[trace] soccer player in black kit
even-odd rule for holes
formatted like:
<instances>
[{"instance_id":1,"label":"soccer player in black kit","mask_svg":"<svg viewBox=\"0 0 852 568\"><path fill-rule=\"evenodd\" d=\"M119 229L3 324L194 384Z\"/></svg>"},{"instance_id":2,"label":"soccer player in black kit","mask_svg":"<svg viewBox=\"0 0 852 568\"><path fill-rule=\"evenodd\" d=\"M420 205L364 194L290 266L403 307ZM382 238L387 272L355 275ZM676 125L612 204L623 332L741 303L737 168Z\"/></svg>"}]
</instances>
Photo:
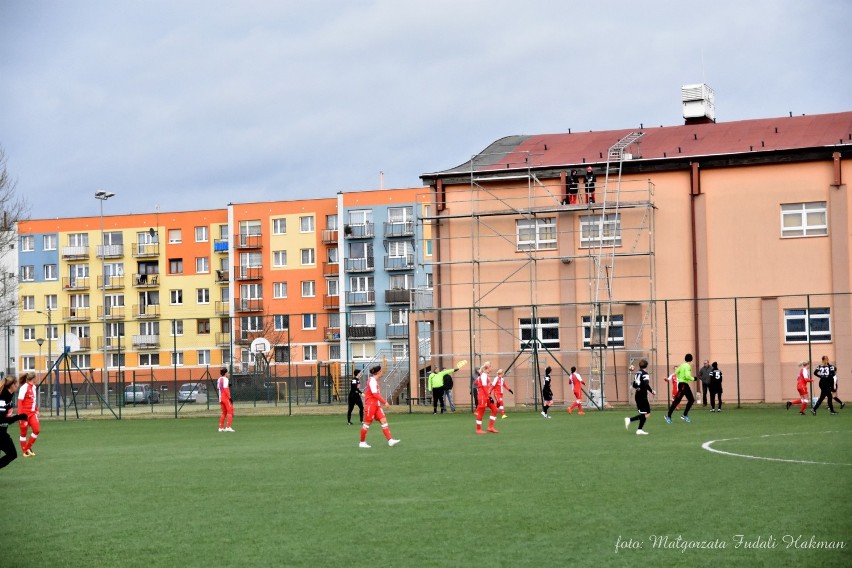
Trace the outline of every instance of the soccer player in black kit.
<instances>
[{"instance_id":1,"label":"soccer player in black kit","mask_svg":"<svg viewBox=\"0 0 852 568\"><path fill-rule=\"evenodd\" d=\"M7 427L16 421L27 418L27 414L22 414L12 415L13 409L12 404L17 384L14 376L10 376L0 380L0 451L3 455L0 458L0 470L17 458L18 454L14 443L7 431Z\"/></svg>"},{"instance_id":2,"label":"soccer player in black kit","mask_svg":"<svg viewBox=\"0 0 852 568\"><path fill-rule=\"evenodd\" d=\"M644 358L638 362L639 369L636 373L633 380L632 386L635 390L635 400L638 412L636 416L624 419L625 424L625 428L629 430L629 424L634 421L639 421L639 427L636 433L638 435L645 435L649 434L643 428L647 418L651 411L650 404L648 400L648 393L655 394L650 385L649 380L649 376L646 370L649 362Z\"/></svg>"},{"instance_id":3,"label":"soccer player in black kit","mask_svg":"<svg viewBox=\"0 0 852 568\"><path fill-rule=\"evenodd\" d=\"M823 356L820 364L813 373L819 378L820 395L811 412L814 415L824 399L827 399L827 403L831 414L836 415L833 405L833 390L835 386L835 381L836 369L834 365L831 365L827 356Z\"/></svg>"},{"instance_id":4,"label":"soccer player in black kit","mask_svg":"<svg viewBox=\"0 0 852 568\"><path fill-rule=\"evenodd\" d=\"M360 377L361 371L357 369L352 372L351 385L348 397L348 405L347 420L349 425L352 425L351 418L353 409L357 405L359 408L359 414L360 422L363 423L364 419L364 408L361 396L362 392L360 389Z\"/></svg>"}]
</instances>

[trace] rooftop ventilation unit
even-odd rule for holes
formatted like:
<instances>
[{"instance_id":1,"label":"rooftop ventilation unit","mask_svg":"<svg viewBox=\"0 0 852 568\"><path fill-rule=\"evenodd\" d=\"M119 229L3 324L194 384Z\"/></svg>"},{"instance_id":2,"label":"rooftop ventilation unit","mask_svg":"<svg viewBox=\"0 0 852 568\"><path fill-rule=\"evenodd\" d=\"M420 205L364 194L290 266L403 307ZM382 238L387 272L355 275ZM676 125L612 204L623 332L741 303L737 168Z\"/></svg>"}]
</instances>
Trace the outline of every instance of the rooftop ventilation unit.
<instances>
[{"instance_id":1,"label":"rooftop ventilation unit","mask_svg":"<svg viewBox=\"0 0 852 568\"><path fill-rule=\"evenodd\" d=\"M683 118L689 123L715 121L715 93L708 85L703 84L682 85Z\"/></svg>"}]
</instances>

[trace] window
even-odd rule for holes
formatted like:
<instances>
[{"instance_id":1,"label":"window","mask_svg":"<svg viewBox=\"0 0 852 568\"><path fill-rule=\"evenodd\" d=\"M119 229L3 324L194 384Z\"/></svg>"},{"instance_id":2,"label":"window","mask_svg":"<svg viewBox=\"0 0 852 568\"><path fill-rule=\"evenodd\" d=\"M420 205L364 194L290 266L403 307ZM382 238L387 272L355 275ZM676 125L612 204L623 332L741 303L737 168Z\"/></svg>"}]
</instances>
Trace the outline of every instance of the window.
<instances>
[{"instance_id":1,"label":"window","mask_svg":"<svg viewBox=\"0 0 852 568\"><path fill-rule=\"evenodd\" d=\"M335 279L326 279L326 288L327 292L326 292L329 297L339 297L339 283L338 279L334 278Z\"/></svg>"},{"instance_id":2,"label":"window","mask_svg":"<svg viewBox=\"0 0 852 568\"><path fill-rule=\"evenodd\" d=\"M171 336L182 336L184 333L184 324L183 320L172 320L171 331Z\"/></svg>"},{"instance_id":3,"label":"window","mask_svg":"<svg viewBox=\"0 0 852 568\"><path fill-rule=\"evenodd\" d=\"M173 305L180 305L183 303L182 296L182 289L174 289L170 291L170 303Z\"/></svg>"},{"instance_id":4,"label":"window","mask_svg":"<svg viewBox=\"0 0 852 568\"><path fill-rule=\"evenodd\" d=\"M197 334L201 335L205 335L210 334L211 330L210 323L210 319L197 319Z\"/></svg>"},{"instance_id":5,"label":"window","mask_svg":"<svg viewBox=\"0 0 852 568\"><path fill-rule=\"evenodd\" d=\"M20 277L21 281L34 281L34 265L24 265L20 267Z\"/></svg>"},{"instance_id":6,"label":"window","mask_svg":"<svg viewBox=\"0 0 852 568\"><path fill-rule=\"evenodd\" d=\"M209 242L209 230L207 226L196 226L195 229L195 242Z\"/></svg>"},{"instance_id":7,"label":"window","mask_svg":"<svg viewBox=\"0 0 852 568\"><path fill-rule=\"evenodd\" d=\"M405 344L401 344L395 343L391 345L392 350L392 354L395 359L401 359L408 358L408 346Z\"/></svg>"},{"instance_id":8,"label":"window","mask_svg":"<svg viewBox=\"0 0 852 568\"><path fill-rule=\"evenodd\" d=\"M123 367L126 365L125 360L125 354L121 353L109 353L108 363L109 367L113 368L118 367Z\"/></svg>"},{"instance_id":9,"label":"window","mask_svg":"<svg viewBox=\"0 0 852 568\"><path fill-rule=\"evenodd\" d=\"M785 342L792 343L822 342L830 342L832 338L831 334L830 313L830 308L803 308L799 309L784 309Z\"/></svg>"},{"instance_id":10,"label":"window","mask_svg":"<svg viewBox=\"0 0 852 568\"><path fill-rule=\"evenodd\" d=\"M596 317L595 332L596 337L594 342L596 345L600 344L604 333L608 327L606 345L611 348L623 348L625 344L624 339L624 315L612 315L610 321L605 314ZM590 324L591 316L583 316L583 348L590 348L592 344L592 329ZM607 320L611 323L607 327Z\"/></svg>"},{"instance_id":11,"label":"window","mask_svg":"<svg viewBox=\"0 0 852 568\"><path fill-rule=\"evenodd\" d=\"M200 349L196 351L197 355L197 365L211 365L211 353L209 349Z\"/></svg>"},{"instance_id":12,"label":"window","mask_svg":"<svg viewBox=\"0 0 852 568\"><path fill-rule=\"evenodd\" d=\"M286 363L290 361L289 354L289 346L275 346L274 351L274 359L276 363Z\"/></svg>"},{"instance_id":13,"label":"window","mask_svg":"<svg viewBox=\"0 0 852 568\"><path fill-rule=\"evenodd\" d=\"M209 261L209 257L196 257L196 273L209 273L210 271Z\"/></svg>"},{"instance_id":14,"label":"window","mask_svg":"<svg viewBox=\"0 0 852 568\"><path fill-rule=\"evenodd\" d=\"M139 353L139 366L159 366L159 353Z\"/></svg>"},{"instance_id":15,"label":"window","mask_svg":"<svg viewBox=\"0 0 852 568\"><path fill-rule=\"evenodd\" d=\"M521 349L528 349L532 347L531 343L534 339L539 341L541 345L545 346L550 349L557 349L560 347L559 336L559 318L551 317L538 318L534 325L532 318L521 318L519 321L519 328L521 340Z\"/></svg>"},{"instance_id":16,"label":"window","mask_svg":"<svg viewBox=\"0 0 852 568\"><path fill-rule=\"evenodd\" d=\"M278 299L282 299L287 298L287 282L273 282L273 298Z\"/></svg>"},{"instance_id":17,"label":"window","mask_svg":"<svg viewBox=\"0 0 852 568\"><path fill-rule=\"evenodd\" d=\"M168 229L168 240L169 244L180 244L182 241L182 229Z\"/></svg>"},{"instance_id":18,"label":"window","mask_svg":"<svg viewBox=\"0 0 852 568\"><path fill-rule=\"evenodd\" d=\"M581 216L580 221L580 247L604 246L608 245L617 246L621 246L621 230L620 215L614 214L607 214L606 216L596 215Z\"/></svg>"},{"instance_id":19,"label":"window","mask_svg":"<svg viewBox=\"0 0 852 568\"><path fill-rule=\"evenodd\" d=\"M22 252L30 252L34 251L34 235L21 235L20 250Z\"/></svg>"},{"instance_id":20,"label":"window","mask_svg":"<svg viewBox=\"0 0 852 568\"><path fill-rule=\"evenodd\" d=\"M557 248L556 233L556 222L555 218L537 218L535 219L524 219L516 221L517 246L517 251L540 250L549 250Z\"/></svg>"},{"instance_id":21,"label":"window","mask_svg":"<svg viewBox=\"0 0 852 568\"><path fill-rule=\"evenodd\" d=\"M230 329L231 327L230 322L231 322L230 318L224 317L226 318L220 318L220 327L222 332L225 333L230 333Z\"/></svg>"},{"instance_id":22,"label":"window","mask_svg":"<svg viewBox=\"0 0 852 568\"><path fill-rule=\"evenodd\" d=\"M331 215L326 215L326 230L338 230L338 217L335 213Z\"/></svg>"},{"instance_id":23,"label":"window","mask_svg":"<svg viewBox=\"0 0 852 568\"><path fill-rule=\"evenodd\" d=\"M826 202L781 204L781 221L782 237L824 236L828 234Z\"/></svg>"},{"instance_id":24,"label":"window","mask_svg":"<svg viewBox=\"0 0 852 568\"><path fill-rule=\"evenodd\" d=\"M21 361L22 371L35 371L35 364L36 366L35 356L22 356Z\"/></svg>"},{"instance_id":25,"label":"window","mask_svg":"<svg viewBox=\"0 0 852 568\"><path fill-rule=\"evenodd\" d=\"M58 235L54 234L49 235L43 235L43 250L48 251L57 250L58 242ZM80 246L88 246L88 234L83 234L85 242L81 243L80 242ZM71 235L68 237L74 237L79 235ZM71 245L74 246L73 238L72 240Z\"/></svg>"},{"instance_id":26,"label":"window","mask_svg":"<svg viewBox=\"0 0 852 568\"><path fill-rule=\"evenodd\" d=\"M45 264L44 267L44 280L58 280L57 273L57 265L53 264Z\"/></svg>"},{"instance_id":27,"label":"window","mask_svg":"<svg viewBox=\"0 0 852 568\"><path fill-rule=\"evenodd\" d=\"M289 315L273 315L274 329L276 331L285 331L289 329Z\"/></svg>"},{"instance_id":28,"label":"window","mask_svg":"<svg viewBox=\"0 0 852 568\"><path fill-rule=\"evenodd\" d=\"M184 366L184 352L171 352L171 366Z\"/></svg>"},{"instance_id":29,"label":"window","mask_svg":"<svg viewBox=\"0 0 852 568\"><path fill-rule=\"evenodd\" d=\"M340 360L341 356L341 346L338 344L329 344L329 360Z\"/></svg>"},{"instance_id":30,"label":"window","mask_svg":"<svg viewBox=\"0 0 852 568\"><path fill-rule=\"evenodd\" d=\"M59 336L59 325L52 325L47 327L46 328L46 334L47 338L54 340L58 340Z\"/></svg>"},{"instance_id":31,"label":"window","mask_svg":"<svg viewBox=\"0 0 852 568\"><path fill-rule=\"evenodd\" d=\"M286 218L276 218L272 220L272 233L276 235L282 235L287 233Z\"/></svg>"},{"instance_id":32,"label":"window","mask_svg":"<svg viewBox=\"0 0 852 568\"><path fill-rule=\"evenodd\" d=\"M313 345L304 345L303 348L303 355L304 361L317 361L317 346Z\"/></svg>"},{"instance_id":33,"label":"window","mask_svg":"<svg viewBox=\"0 0 852 568\"><path fill-rule=\"evenodd\" d=\"M23 310L35 310L35 301L34 296L30 295L25 295L21 297L22 307Z\"/></svg>"},{"instance_id":34,"label":"window","mask_svg":"<svg viewBox=\"0 0 852 568\"><path fill-rule=\"evenodd\" d=\"M23 327L23 341L31 341L36 339L35 334L35 327Z\"/></svg>"},{"instance_id":35,"label":"window","mask_svg":"<svg viewBox=\"0 0 852 568\"><path fill-rule=\"evenodd\" d=\"M317 325L317 318L316 314L310 313L312 314L303 314L302 317L303 320L302 325L302 330L309 330L316 329Z\"/></svg>"},{"instance_id":36,"label":"window","mask_svg":"<svg viewBox=\"0 0 852 568\"><path fill-rule=\"evenodd\" d=\"M351 292L368 292L374 290L374 277L355 276L351 276L350 279L350 288L349 286Z\"/></svg>"},{"instance_id":37,"label":"window","mask_svg":"<svg viewBox=\"0 0 852 568\"><path fill-rule=\"evenodd\" d=\"M328 328L339 329L340 325L340 312L334 312L327 314L328 318Z\"/></svg>"},{"instance_id":38,"label":"window","mask_svg":"<svg viewBox=\"0 0 852 568\"><path fill-rule=\"evenodd\" d=\"M404 223L413 221L413 208L409 206L407 207L392 207L388 208L388 221L391 223Z\"/></svg>"},{"instance_id":39,"label":"window","mask_svg":"<svg viewBox=\"0 0 852 568\"><path fill-rule=\"evenodd\" d=\"M315 281L302 281L301 286L302 297L315 297L316 293L316 288Z\"/></svg>"},{"instance_id":40,"label":"window","mask_svg":"<svg viewBox=\"0 0 852 568\"><path fill-rule=\"evenodd\" d=\"M316 264L316 257L314 248L308 248L306 249L301 249L301 263L303 266Z\"/></svg>"},{"instance_id":41,"label":"window","mask_svg":"<svg viewBox=\"0 0 852 568\"><path fill-rule=\"evenodd\" d=\"M69 246L74 247L87 247L89 243L88 233L72 233L68 235L69 239ZM57 240L55 235L47 235L45 238L45 250L56 250ZM48 246L48 238L52 239L50 246Z\"/></svg>"},{"instance_id":42,"label":"window","mask_svg":"<svg viewBox=\"0 0 852 568\"><path fill-rule=\"evenodd\" d=\"M70 303L71 308L86 308L90 307L90 299L89 294L71 294L69 297Z\"/></svg>"},{"instance_id":43,"label":"window","mask_svg":"<svg viewBox=\"0 0 852 568\"><path fill-rule=\"evenodd\" d=\"M339 264L339 255L337 247L327 248L327 256L329 264Z\"/></svg>"},{"instance_id":44,"label":"window","mask_svg":"<svg viewBox=\"0 0 852 568\"><path fill-rule=\"evenodd\" d=\"M314 221L314 216L301 216L300 219L300 232L305 233L310 232L314 232L315 228Z\"/></svg>"},{"instance_id":45,"label":"window","mask_svg":"<svg viewBox=\"0 0 852 568\"><path fill-rule=\"evenodd\" d=\"M406 290L414 288L414 274L393 274L389 280L389 288L393 290Z\"/></svg>"},{"instance_id":46,"label":"window","mask_svg":"<svg viewBox=\"0 0 852 568\"><path fill-rule=\"evenodd\" d=\"M56 294L45 295L45 309L48 310L54 310L54 311L58 309L58 298Z\"/></svg>"},{"instance_id":47,"label":"window","mask_svg":"<svg viewBox=\"0 0 852 568\"><path fill-rule=\"evenodd\" d=\"M287 267L287 251L273 251L273 267Z\"/></svg>"},{"instance_id":48,"label":"window","mask_svg":"<svg viewBox=\"0 0 852 568\"><path fill-rule=\"evenodd\" d=\"M182 259L169 259L169 274L183 274L183 263Z\"/></svg>"},{"instance_id":49,"label":"window","mask_svg":"<svg viewBox=\"0 0 852 568\"><path fill-rule=\"evenodd\" d=\"M86 369L91 368L91 358L89 354L71 354L70 357L73 368Z\"/></svg>"},{"instance_id":50,"label":"window","mask_svg":"<svg viewBox=\"0 0 852 568\"><path fill-rule=\"evenodd\" d=\"M210 304L210 293L208 288L198 288L197 291L197 304Z\"/></svg>"},{"instance_id":51,"label":"window","mask_svg":"<svg viewBox=\"0 0 852 568\"><path fill-rule=\"evenodd\" d=\"M397 258L411 256L411 262L413 265L414 241L400 240L395 241L389 241L387 244L388 257Z\"/></svg>"}]
</instances>

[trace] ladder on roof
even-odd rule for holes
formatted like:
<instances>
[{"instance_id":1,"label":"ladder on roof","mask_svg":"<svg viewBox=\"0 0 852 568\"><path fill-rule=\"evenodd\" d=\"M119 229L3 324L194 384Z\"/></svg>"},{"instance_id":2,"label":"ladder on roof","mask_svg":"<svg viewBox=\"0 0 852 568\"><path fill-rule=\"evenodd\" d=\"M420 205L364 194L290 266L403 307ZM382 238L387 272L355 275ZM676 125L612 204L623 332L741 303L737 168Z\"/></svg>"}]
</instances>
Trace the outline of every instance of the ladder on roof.
<instances>
[{"instance_id":1,"label":"ladder on roof","mask_svg":"<svg viewBox=\"0 0 852 568\"><path fill-rule=\"evenodd\" d=\"M589 336L590 356L588 394L591 405L601 410L605 407L604 393L607 358L606 354L612 317L613 292L612 288L615 270L615 251L621 240L620 215L620 197L622 168L626 149L635 144L643 137L645 133L633 131L624 137L608 149L604 184L600 206L595 208L596 234L598 241L589 254L591 280L590 293Z\"/></svg>"}]
</instances>

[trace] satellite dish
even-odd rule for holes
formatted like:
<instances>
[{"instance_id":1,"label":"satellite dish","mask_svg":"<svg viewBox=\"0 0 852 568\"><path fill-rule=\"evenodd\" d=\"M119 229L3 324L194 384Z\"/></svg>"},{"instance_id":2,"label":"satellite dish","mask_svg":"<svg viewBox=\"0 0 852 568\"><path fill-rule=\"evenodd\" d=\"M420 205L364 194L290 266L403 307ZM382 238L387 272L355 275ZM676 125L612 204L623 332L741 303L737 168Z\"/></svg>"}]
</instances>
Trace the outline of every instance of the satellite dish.
<instances>
[{"instance_id":1,"label":"satellite dish","mask_svg":"<svg viewBox=\"0 0 852 568\"><path fill-rule=\"evenodd\" d=\"M156 235L156 232L154 228L149 228L149 234L152 238L153 237Z\"/></svg>"},{"instance_id":2,"label":"satellite dish","mask_svg":"<svg viewBox=\"0 0 852 568\"><path fill-rule=\"evenodd\" d=\"M76 352L80 350L80 341L77 335L73 333L65 333L63 341L63 349L64 353Z\"/></svg>"},{"instance_id":3,"label":"satellite dish","mask_svg":"<svg viewBox=\"0 0 852 568\"><path fill-rule=\"evenodd\" d=\"M270 350L271 346L270 342L266 339L262 337L258 337L252 341L250 348L251 353L264 353Z\"/></svg>"}]
</instances>

